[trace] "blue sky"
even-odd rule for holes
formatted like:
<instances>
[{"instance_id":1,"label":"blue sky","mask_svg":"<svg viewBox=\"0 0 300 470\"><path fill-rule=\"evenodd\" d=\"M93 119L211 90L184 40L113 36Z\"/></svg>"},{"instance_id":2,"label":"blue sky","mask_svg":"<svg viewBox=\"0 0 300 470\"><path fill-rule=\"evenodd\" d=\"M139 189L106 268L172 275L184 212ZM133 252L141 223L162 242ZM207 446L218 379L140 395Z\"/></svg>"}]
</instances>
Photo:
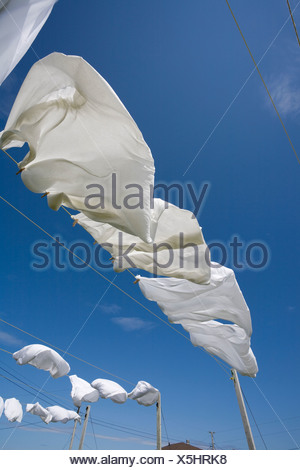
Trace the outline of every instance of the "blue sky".
<instances>
[{"instance_id":1,"label":"blue sky","mask_svg":"<svg viewBox=\"0 0 300 470\"><path fill-rule=\"evenodd\" d=\"M252 346L258 362L259 372L256 379L241 376L241 384L268 449L293 449L300 443L300 414L298 410L299 370L298 334L299 326L299 173L300 167L257 73L225 2L213 0L147 0L79 1L59 0L44 27L28 52L0 88L0 123L3 128L14 99L29 69L37 60L54 51L82 56L108 81L136 121L153 153L156 169L156 182L192 182L196 189L208 181L210 188L198 218L207 243L221 242L230 250L229 243L236 234L246 245L257 240L268 246L270 260L264 270L238 269L236 276L251 311L253 326ZM209 445L211 429L218 448L247 448L232 382L215 361L113 287L91 270L57 269L51 266L45 271L32 269L34 242L48 240L46 236L1 200L1 287L0 317L63 349L67 349L88 317L92 314L68 351L134 384L139 380L146 380L161 390L166 428L171 442L189 439L193 445ZM295 148L300 153L299 123L300 101L300 51L285 2L232 0L231 5L256 60L263 58L259 66L276 104ZM155 449L155 407L145 409L134 402L118 405L103 400L91 406L98 449ZM12 161L1 155L1 195L54 236L60 236L68 246L79 240L92 244L91 238L78 226L73 228L67 213L50 211L46 201L25 189ZM4 416L0 420L0 445L8 449L60 449L67 445L72 425L45 425L36 417L26 414L22 428L9 424ZM15 395L24 405L34 399L27 385L18 382L25 391L1 376L17 381L10 373L38 389L49 375L30 367L18 367L9 355L0 352L0 395L7 398ZM118 274L105 270L104 274L163 319L162 311L143 297L129 273ZM47 380L43 390L56 395L46 399L72 408L69 378ZM1 347L12 352L34 341L23 333L0 323ZM71 372L87 380L112 377L69 357ZM93 429L90 423L86 440L87 448L95 448ZM263 449L264 445L250 416L257 448ZM25 153L24 149L10 152L20 160ZM300 24L300 4L294 12L296 24ZM37 399L45 406L51 405L42 396ZM191 201L186 197L185 208L192 209ZM129 392L133 385L119 381ZM226 265L232 268L232 259L229 255ZM163 427L163 444L168 441ZM178 202L173 194L170 202ZM244 246L239 254L245 256Z\"/></svg>"}]
</instances>

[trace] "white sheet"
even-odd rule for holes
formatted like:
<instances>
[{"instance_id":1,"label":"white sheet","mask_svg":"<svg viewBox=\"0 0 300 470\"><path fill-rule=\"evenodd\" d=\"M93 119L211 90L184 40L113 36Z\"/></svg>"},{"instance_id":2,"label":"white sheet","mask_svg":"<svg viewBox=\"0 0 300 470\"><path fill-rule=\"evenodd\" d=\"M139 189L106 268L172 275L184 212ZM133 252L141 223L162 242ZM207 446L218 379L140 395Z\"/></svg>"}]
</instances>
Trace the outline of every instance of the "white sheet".
<instances>
[{"instance_id":1,"label":"white sheet","mask_svg":"<svg viewBox=\"0 0 300 470\"><path fill-rule=\"evenodd\" d=\"M54 53L36 63L29 72L17 96L0 141L0 148L20 147L27 141L31 151L18 166L25 169L21 174L23 181L27 188L36 193L48 193L48 205L56 211L62 205L84 212L91 219L111 224L121 230L135 235L147 242L151 242L150 231L150 201L152 197L151 187L154 183L154 165L151 152L133 119L109 85L91 66L80 57Z\"/></svg>"},{"instance_id":2,"label":"white sheet","mask_svg":"<svg viewBox=\"0 0 300 470\"><path fill-rule=\"evenodd\" d=\"M69 365L57 352L50 348L46 346L38 344L32 344L25 347L18 351L13 354L13 358L16 360L19 365L29 364L37 368L42 370L49 371L53 378L58 378L63 376L69 373L70 369Z\"/></svg>"},{"instance_id":3,"label":"white sheet","mask_svg":"<svg viewBox=\"0 0 300 470\"><path fill-rule=\"evenodd\" d=\"M1 46L0 51L0 85L10 73L28 50L31 45L49 16L54 5L57 0L0 0L0 42Z\"/></svg>"},{"instance_id":4,"label":"white sheet","mask_svg":"<svg viewBox=\"0 0 300 470\"><path fill-rule=\"evenodd\" d=\"M154 207L151 211L151 236L154 242L150 244L145 243L139 238L118 230L108 224L100 223L92 220L81 213L72 216L85 230L89 232L96 241L109 251L114 259L113 264L115 272L121 272L127 269L137 268L160 275L186 279L199 284L210 282L210 263L209 250L204 241L201 228L191 212L170 204L166 208L166 202L160 199L154 198Z\"/></svg>"},{"instance_id":5,"label":"white sheet","mask_svg":"<svg viewBox=\"0 0 300 470\"><path fill-rule=\"evenodd\" d=\"M71 397L75 406L80 407L83 402L97 402L100 396L99 391L94 388L85 380L80 378L75 375L71 375L69 378L72 384Z\"/></svg>"}]
</instances>

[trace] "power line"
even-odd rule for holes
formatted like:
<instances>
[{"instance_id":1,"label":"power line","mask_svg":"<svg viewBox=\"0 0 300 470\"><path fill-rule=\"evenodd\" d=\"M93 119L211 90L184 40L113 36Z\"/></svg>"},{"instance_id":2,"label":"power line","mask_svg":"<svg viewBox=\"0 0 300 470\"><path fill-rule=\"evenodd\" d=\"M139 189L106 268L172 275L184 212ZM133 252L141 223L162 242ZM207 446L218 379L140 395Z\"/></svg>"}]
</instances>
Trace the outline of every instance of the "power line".
<instances>
[{"instance_id":1,"label":"power line","mask_svg":"<svg viewBox=\"0 0 300 470\"><path fill-rule=\"evenodd\" d=\"M287 0L287 3L290 15L294 28L297 39L299 45L300 47L300 41L297 30L295 22L293 16L291 8L289 2L289 0Z\"/></svg>"},{"instance_id":2,"label":"power line","mask_svg":"<svg viewBox=\"0 0 300 470\"><path fill-rule=\"evenodd\" d=\"M161 408L161 412L164 426L167 439L168 443L170 443L168 434L166 424L164 415L162 407Z\"/></svg>"},{"instance_id":3,"label":"power line","mask_svg":"<svg viewBox=\"0 0 300 470\"><path fill-rule=\"evenodd\" d=\"M247 399L244 392L242 388L241 387L242 394L245 400L249 410L251 414L255 424L260 436L266 450L267 450L267 446L261 432L257 422L252 411Z\"/></svg>"},{"instance_id":4,"label":"power line","mask_svg":"<svg viewBox=\"0 0 300 470\"><path fill-rule=\"evenodd\" d=\"M115 375L104 369L100 368L100 367L95 365L68 352L32 334L0 318L0 321L10 326L35 339L54 348L59 351L72 357L90 366L102 371L109 375L119 379L128 383L131 385L135 385L135 384L125 379ZM2 350L3 351L12 354L12 353L8 351Z\"/></svg>"},{"instance_id":5,"label":"power line","mask_svg":"<svg viewBox=\"0 0 300 470\"><path fill-rule=\"evenodd\" d=\"M94 422L102 426L118 431L125 432L131 431L130 432L135 435L139 435L141 437L149 437L154 438L155 434L129 427L116 424L102 420L98 419L93 419L93 424ZM46 396L46 394L52 395L56 398L58 397L48 392L40 392L37 388L33 387L10 372L4 368L0 366L0 370L1 369L21 383L35 391L38 391L40 395L43 395L43 400L47 403L51 405L54 403L64 407L59 401L55 400L49 403L49 397ZM0 376L15 385L19 388L32 395L36 396L36 394L26 389L21 385L0 373ZM168 435L166 431L167 439L169 440ZM81 415L85 414L82 411ZM62 398L61 396L57 398Z\"/></svg>"},{"instance_id":6,"label":"power line","mask_svg":"<svg viewBox=\"0 0 300 470\"><path fill-rule=\"evenodd\" d=\"M30 387L29 381L35 387L31 387L37 391L39 386L31 380L30 380L22 374L19 372L15 372L17 375L19 375L17 376L8 371L6 369L2 368L4 371L13 377L17 380ZM40 392L49 395L54 398L57 399L57 398L63 401L67 402L67 400L63 397L47 391L43 391L45 392ZM2 361L0 361L1 364L5 364L4 365L12 370L12 367ZM18 377L19 376L27 380L27 382L23 381Z\"/></svg>"},{"instance_id":7,"label":"power line","mask_svg":"<svg viewBox=\"0 0 300 470\"><path fill-rule=\"evenodd\" d=\"M99 275L108 282L115 287L121 292L132 300L148 312L170 328L178 334L185 338L187 341L191 342L190 338L189 338L171 325L171 324L164 320L159 316L120 287L88 263L65 246L65 244L58 242L57 239L50 234L35 222L14 206L11 203L1 196L0 195L0 199L2 200L12 208L35 226L52 239L67 251L70 253ZM225 372L229 376L231 375L226 369L222 362L216 357L204 348L201 346L198 347L210 356L210 357L214 359ZM72 355L66 351L62 351L66 354ZM127 380L117 377L118 378L127 382ZM46 342L42 340L46 344L50 344ZM225 366L229 369L228 365ZM1 321L5 320L0 319ZM59 350L59 348L55 348ZM107 371L103 371L107 373Z\"/></svg>"},{"instance_id":8,"label":"power line","mask_svg":"<svg viewBox=\"0 0 300 470\"><path fill-rule=\"evenodd\" d=\"M45 392L41 391L37 388L30 385L20 379L11 373L0 366L1 371L2 370L13 377L20 382L30 388L36 392L38 392L38 395L44 396L47 398L42 398L49 403L49 398L46 394L53 395L49 392ZM66 406L56 400L56 403L63 407ZM37 395L33 393L32 394L36 397ZM52 403L54 402L50 402L50 405L54 404ZM6 377L2 375L2 377L3 377L5 378ZM32 393L30 392L28 391L28 393ZM17 382L16 385L18 385ZM0 375L1 377L1 373Z\"/></svg>"},{"instance_id":9,"label":"power line","mask_svg":"<svg viewBox=\"0 0 300 470\"><path fill-rule=\"evenodd\" d=\"M296 442L294 438L286 427L281 419L269 401L263 392L254 379L253 377L252 380L262 395L265 400L268 404L286 431L294 443L298 448L298 449L300 448L298 443Z\"/></svg>"},{"instance_id":10,"label":"power line","mask_svg":"<svg viewBox=\"0 0 300 470\"><path fill-rule=\"evenodd\" d=\"M265 88L273 106L279 119L282 126L287 137L291 147L297 159L299 164L300 164L300 159L294 147L287 131L281 117L277 108L274 102L266 84L263 78L256 62L247 43L235 16L229 4L228 0L225 0L228 7L237 27L242 38L244 42L252 60L258 73L261 80Z\"/></svg>"},{"instance_id":11,"label":"power line","mask_svg":"<svg viewBox=\"0 0 300 470\"><path fill-rule=\"evenodd\" d=\"M97 451L98 449L98 447L96 438L94 430L93 420L90 412L90 420L92 428L94 438L96 449Z\"/></svg>"}]
</instances>

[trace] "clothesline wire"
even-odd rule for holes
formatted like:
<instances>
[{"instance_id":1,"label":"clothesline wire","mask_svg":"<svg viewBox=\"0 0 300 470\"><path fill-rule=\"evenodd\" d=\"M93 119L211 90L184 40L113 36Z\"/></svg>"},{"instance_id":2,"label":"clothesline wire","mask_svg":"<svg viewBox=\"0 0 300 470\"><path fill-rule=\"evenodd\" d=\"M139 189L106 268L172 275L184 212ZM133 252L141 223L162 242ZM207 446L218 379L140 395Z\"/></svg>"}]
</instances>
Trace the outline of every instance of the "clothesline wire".
<instances>
[{"instance_id":1,"label":"clothesline wire","mask_svg":"<svg viewBox=\"0 0 300 470\"><path fill-rule=\"evenodd\" d=\"M182 336L187 340L190 341L190 339L164 320L157 315L136 299L127 292L112 281L95 268L73 252L62 243L58 242L58 240L45 230L39 225L14 206L11 203L1 196L0 195L0 199L3 201L16 211L35 226L53 240L87 266L99 275L105 280L111 284L118 289L118 290L131 299L151 314L158 318L162 322Z\"/></svg>"},{"instance_id":2,"label":"clothesline wire","mask_svg":"<svg viewBox=\"0 0 300 470\"><path fill-rule=\"evenodd\" d=\"M62 209L72 218L73 218L73 214L72 214L63 206L61 206ZM135 275L127 268L124 269L127 271L135 278ZM98 243L96 240L94 242L95 244ZM115 258L110 258L110 260L112 260ZM74 215L76 215L75 213Z\"/></svg>"},{"instance_id":3,"label":"clothesline wire","mask_svg":"<svg viewBox=\"0 0 300 470\"><path fill-rule=\"evenodd\" d=\"M95 417L94 422L105 427L109 427L109 428L122 431L122 429L132 430L133 431L137 433L139 433L147 434L152 437L154 437L154 434L132 428L125 426L123 426L108 422L96 418ZM16 379L34 390L36 390L36 389L20 379L13 374L6 370L0 366L0 369L4 370L7 373L11 375ZM162 408L162 417L165 430L166 436L167 441L169 442L169 438L166 425L164 414ZM63 397L59 397L49 392L42 392L39 394L48 394L53 396L56 398L63 399ZM0 350L1 350L10 354L12 354L11 352L4 350L0 348ZM57 400L54 401L62 407L61 403L57 402ZM18 384L11 380L10 379L11 382L16 384L18 387ZM47 401L47 399L45 399L43 396L43 400ZM177 438L173 438L174 441ZM24 388L22 387L20 386L20 388ZM28 393L32 393L30 392L28 391ZM142 438L141 434L138 435L140 435ZM50 404L53 405L53 403Z\"/></svg>"},{"instance_id":4,"label":"clothesline wire","mask_svg":"<svg viewBox=\"0 0 300 470\"><path fill-rule=\"evenodd\" d=\"M17 166L18 164L18 163L7 151L2 148L0 149L14 162Z\"/></svg>"},{"instance_id":5,"label":"clothesline wire","mask_svg":"<svg viewBox=\"0 0 300 470\"><path fill-rule=\"evenodd\" d=\"M155 434L151 433L126 426L119 425L95 418L94 423L108 428L125 432L125 430L133 431L137 435L142 436L142 434L147 435L153 437ZM246 396L244 390L242 390L243 395L250 412L252 416L258 431L266 449L267 447L250 406ZM28 387L36 391L37 389L28 384L0 366L0 368L10 375L11 375L17 380L21 382ZM35 395L35 394L27 390L14 381L10 379L2 374L0 376L4 378L14 384L28 393ZM53 394L49 392L41 392L42 395L48 394L54 396L55 398L54 402L60 406L63 404L57 401L57 398L63 398ZM162 411L162 417L166 435L167 442L170 442L166 426L163 410ZM44 401L49 402L48 397L42 397ZM49 405L53 405L52 401ZM3 350L7 353L9 351Z\"/></svg>"},{"instance_id":6,"label":"clothesline wire","mask_svg":"<svg viewBox=\"0 0 300 470\"><path fill-rule=\"evenodd\" d=\"M61 208L72 218L73 217L73 213L72 215L62 204ZM131 269L125 268L126 272L127 270L135 279L135 275L129 270ZM98 243L96 240L94 243ZM76 215L75 213L74 215ZM113 259L112 257L111 259Z\"/></svg>"},{"instance_id":7,"label":"clothesline wire","mask_svg":"<svg viewBox=\"0 0 300 470\"><path fill-rule=\"evenodd\" d=\"M134 431L134 434L143 437L142 434L145 434L154 437L154 434L134 429L126 426L122 426L118 425L108 422L99 420L96 418L93 420L95 424L104 425L102 426L106 427L124 432L127 432L123 430L129 430ZM28 393L35 396L35 393L32 392L26 389L22 386L13 380L8 377L7 377L2 374L0 374L0 376L23 390ZM52 407L53 403L53 402L49 402L48 397L44 398L45 397L42 397L44 401L51 405ZM28 384L22 381L16 377L14 376L16 379L21 381L25 385L30 388L35 389ZM56 400L54 402L59 405L59 406L63 406L61 403ZM138 433L143 433L141 434L136 434ZM2 367L0 368L4 370ZM5 372L9 373L8 371Z\"/></svg>"},{"instance_id":8,"label":"clothesline wire","mask_svg":"<svg viewBox=\"0 0 300 470\"><path fill-rule=\"evenodd\" d=\"M25 334L30 336L37 340L42 342L55 349L76 359L90 366L102 371L109 375L119 379L130 384L131 385L135 385L135 384L108 371L83 359L72 354L36 336L6 321L1 318L0 317L0 321L13 328L18 330ZM10 352L0 348L0 350L10 354L13 354Z\"/></svg>"},{"instance_id":9,"label":"clothesline wire","mask_svg":"<svg viewBox=\"0 0 300 470\"><path fill-rule=\"evenodd\" d=\"M22 386L16 382L11 379L7 377L2 374L0 374L0 378L1 377L12 383L20 388L26 392L30 394L35 396L36 395L32 392L28 390L27 390ZM112 426L118 427L118 426L118 425L114 425L113 423L109 423L109 422L104 421L102 422L108 425L112 424ZM58 404L59 406L63 406L58 402L56 400L56 404ZM29 385L25 383L25 385L31 388L34 388ZM43 398L43 400L49 403L49 402L47 399ZM119 427L122 428L126 428L123 426L119 426ZM49 405L53 405L52 401ZM133 428L129 428L127 429L132 429L135 431ZM80 414L84 415L84 413L82 413ZM110 427L111 426L106 426L106 427ZM146 434L151 434L149 433L148 433ZM122 429L120 429L121 430L122 432ZM143 432L142 430L141 432Z\"/></svg>"},{"instance_id":10,"label":"clothesline wire","mask_svg":"<svg viewBox=\"0 0 300 470\"><path fill-rule=\"evenodd\" d=\"M0 351L7 353L11 355L13 354L13 353L4 349L0 348Z\"/></svg>"},{"instance_id":11,"label":"clothesline wire","mask_svg":"<svg viewBox=\"0 0 300 470\"><path fill-rule=\"evenodd\" d=\"M148 437L155 438L156 434L145 431L140 430L126 426L119 425L95 418L93 418L93 424L97 425L114 430L127 433L141 437ZM0 377L1 377L7 380L13 384L17 386L26 392L35 396L35 394L26 389L14 381L0 373ZM60 406L63 406L55 400L54 402ZM24 382L25 385L31 388L30 385ZM44 402L49 401L43 397ZM169 442L168 435L166 431L166 435ZM53 402L49 403L52 407ZM17 380L21 380L18 377ZM79 413L83 415L85 413ZM166 425L164 429L166 430ZM174 438L175 440L179 438ZM92 422L92 417L91 420ZM7 428L10 429L12 428Z\"/></svg>"},{"instance_id":12,"label":"clothesline wire","mask_svg":"<svg viewBox=\"0 0 300 470\"><path fill-rule=\"evenodd\" d=\"M262 82L268 95L276 113L278 117L292 149L297 159L299 164L300 164L300 159L293 145L290 137L284 124L277 108L275 104L268 88L263 78L256 62L253 56L245 38L243 34L235 16L232 10L228 1L229 0L225 0L228 7L236 25L248 51L257 71Z\"/></svg>"},{"instance_id":13,"label":"clothesline wire","mask_svg":"<svg viewBox=\"0 0 300 470\"><path fill-rule=\"evenodd\" d=\"M188 341L191 342L190 338L189 338L171 325L171 324L164 320L158 315L151 310L131 295L108 278L95 268L69 249L65 244L61 243L54 237L48 232L39 225L1 196L0 195L0 199L40 230L79 260L105 280L144 309L178 334L180 335ZM228 370L226 370L224 365L220 361L220 360L213 355L202 347L198 347L215 360L228 376L230 376L229 370L230 368L228 365ZM63 352L72 356L69 352L63 351ZM123 380L121 377L114 376ZM46 344L50 344L44 341L42 341ZM60 348L55 348L57 349L62 351ZM124 381L128 382L127 380Z\"/></svg>"}]
</instances>

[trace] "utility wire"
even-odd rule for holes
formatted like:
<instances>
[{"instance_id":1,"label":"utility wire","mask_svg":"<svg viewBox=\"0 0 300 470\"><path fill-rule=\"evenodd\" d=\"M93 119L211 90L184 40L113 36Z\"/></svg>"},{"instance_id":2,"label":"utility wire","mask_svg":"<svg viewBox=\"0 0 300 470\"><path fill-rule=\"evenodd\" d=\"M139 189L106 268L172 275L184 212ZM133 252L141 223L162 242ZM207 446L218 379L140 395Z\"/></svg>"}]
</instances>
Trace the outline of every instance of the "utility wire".
<instances>
[{"instance_id":1,"label":"utility wire","mask_svg":"<svg viewBox=\"0 0 300 470\"><path fill-rule=\"evenodd\" d=\"M118 425L108 422L102 420L94 419L93 424L101 426L122 432L128 433L139 436L140 437L144 437L143 434L148 436L145 437L148 437L150 436L154 438L154 434L134 429L129 427ZM36 396L36 394L25 388L13 380L8 377L7 377L2 374L0 374L0 376L15 385L19 388L30 394L34 396ZM43 400L52 406L53 402L49 402L46 396L46 400L44 397ZM54 402L59 405L60 406L62 406L60 402ZM79 414L82 416L86 413L83 412ZM24 384L31 388L28 384Z\"/></svg>"},{"instance_id":2,"label":"utility wire","mask_svg":"<svg viewBox=\"0 0 300 470\"><path fill-rule=\"evenodd\" d=\"M46 398L49 404L49 396L46 394L51 395L56 397L56 403L63 407L67 405L64 405L60 402L57 401L57 397L49 392L45 392L39 391L39 389L28 384L17 377L13 374L6 370L0 366L0 369L10 375L17 380L23 384L30 388L36 392L38 392L39 395L47 397ZM50 402L50 405L54 404L52 403L54 402ZM46 399L44 398L43 398L44 400Z\"/></svg>"},{"instance_id":3,"label":"utility wire","mask_svg":"<svg viewBox=\"0 0 300 470\"><path fill-rule=\"evenodd\" d=\"M0 377L1 377L12 383L21 389L30 394L34 396L35 398L37 395L38 394L31 392L32 391L26 389L15 381L4 375L0 373ZM43 396L43 400L49 404L51 407L53 404L53 402L49 402L48 398L46 397L45 399ZM59 404L59 406L63 406L64 407L63 405ZM27 385L27 386L31 387L28 385Z\"/></svg>"},{"instance_id":4,"label":"utility wire","mask_svg":"<svg viewBox=\"0 0 300 470\"><path fill-rule=\"evenodd\" d=\"M260 436L266 450L267 450L267 446L265 441L263 437L257 422L252 411L245 394L242 388L241 387L242 394L245 400L249 410L251 414L255 424Z\"/></svg>"},{"instance_id":5,"label":"utility wire","mask_svg":"<svg viewBox=\"0 0 300 470\"><path fill-rule=\"evenodd\" d=\"M167 439L168 444L170 444L170 442L167 430L165 419L162 407L161 406L161 411L163 422L164 427Z\"/></svg>"},{"instance_id":6,"label":"utility wire","mask_svg":"<svg viewBox=\"0 0 300 470\"><path fill-rule=\"evenodd\" d=\"M297 39L299 45L300 47L300 41L297 30L295 22L293 16L291 8L289 2L289 0L287 0L287 3L290 15L294 28Z\"/></svg>"},{"instance_id":7,"label":"utility wire","mask_svg":"<svg viewBox=\"0 0 300 470\"><path fill-rule=\"evenodd\" d=\"M188 341L191 342L190 338L189 338L171 325L171 324L164 320L158 315L144 305L135 298L104 275L92 266L65 246L65 244L58 242L57 239L50 234L35 222L14 206L4 198L0 195L0 199L4 201L8 205L30 222L67 251L78 259L95 272L125 295L135 302L149 313L154 316L159 320ZM202 347L201 346L198 348L202 350L215 360L228 376L230 376L230 372L226 370L224 365L219 359ZM66 351L62 351L66 354L72 355ZM42 341L46 344L50 344L44 341ZM122 380L122 378L114 376ZM0 319L1 322L5 320ZM226 365L229 369L227 363ZM59 350L59 348L55 348ZM107 373L107 371L103 371ZM128 382L127 380L124 381Z\"/></svg>"},{"instance_id":8,"label":"utility wire","mask_svg":"<svg viewBox=\"0 0 300 470\"><path fill-rule=\"evenodd\" d=\"M90 420L92 428L94 438L96 449L97 451L98 449L98 447L96 438L94 428L93 421L91 413L90 414Z\"/></svg>"},{"instance_id":9,"label":"utility wire","mask_svg":"<svg viewBox=\"0 0 300 470\"><path fill-rule=\"evenodd\" d=\"M296 442L294 438L289 431L271 404L261 389L256 382L253 377L252 380L262 395L265 400L268 404L278 419L280 423L281 423L285 430L288 434L299 450L300 448L300 447L298 443Z\"/></svg>"},{"instance_id":10,"label":"utility wire","mask_svg":"<svg viewBox=\"0 0 300 470\"><path fill-rule=\"evenodd\" d=\"M134 435L138 435L141 437L148 437L155 438L155 434L133 428L126 426L119 425L102 420L98 419L93 419L93 422L97 423L102 426L111 428L118 431L122 431L126 432L129 431L133 431ZM66 406L59 402L56 398L62 398L48 392L39 392L43 399L46 403L52 406L54 403L64 407ZM18 381L35 391L39 391L38 389L32 386L19 378L4 368L0 366L0 369L10 375ZM0 378L1 377L12 383L28 393L32 395L36 396L36 394L26 389L16 382L10 379L2 374L0 374ZM164 415L162 410L162 416L168 442L169 442L169 437L167 431ZM56 399L49 403L49 398L46 394L53 395ZM81 415L85 415L82 411Z\"/></svg>"},{"instance_id":11,"label":"utility wire","mask_svg":"<svg viewBox=\"0 0 300 470\"><path fill-rule=\"evenodd\" d=\"M7 353L11 355L13 355L13 353L11 353L11 352L1 348L0 347L0 351Z\"/></svg>"},{"instance_id":12,"label":"utility wire","mask_svg":"<svg viewBox=\"0 0 300 470\"><path fill-rule=\"evenodd\" d=\"M95 365L66 351L32 334L0 318L0 321L25 334L26 334L31 337L50 346L55 349L76 359L90 366L102 371L109 375L119 379L128 383L132 385L136 385L134 383L130 382L129 381L114 374L110 373L110 372ZM13 354L11 352L4 350L0 348L0 350L1 350L9 354Z\"/></svg>"},{"instance_id":13,"label":"utility wire","mask_svg":"<svg viewBox=\"0 0 300 470\"><path fill-rule=\"evenodd\" d=\"M265 88L273 106L279 119L282 126L287 137L291 147L297 159L299 164L300 164L300 159L293 145L288 133L284 124L277 108L274 102L266 84L263 78L256 62L247 43L235 16L229 4L228 0L225 0L228 7L237 27L242 38L244 42L252 60L258 73L261 80Z\"/></svg>"}]
</instances>

